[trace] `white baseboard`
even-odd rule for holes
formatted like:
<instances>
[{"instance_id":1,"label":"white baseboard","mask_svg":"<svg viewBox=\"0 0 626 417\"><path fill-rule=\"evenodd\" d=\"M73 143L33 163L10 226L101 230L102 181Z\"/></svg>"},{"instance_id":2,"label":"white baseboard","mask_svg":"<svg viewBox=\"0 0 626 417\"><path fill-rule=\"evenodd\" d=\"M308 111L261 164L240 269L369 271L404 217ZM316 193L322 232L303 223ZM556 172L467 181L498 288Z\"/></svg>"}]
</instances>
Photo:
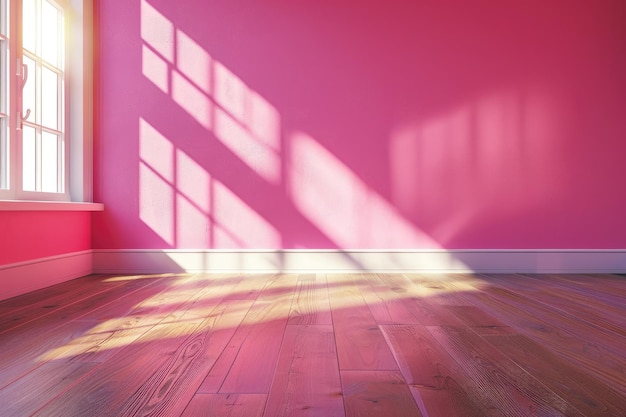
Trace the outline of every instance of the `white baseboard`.
<instances>
[{"instance_id":1,"label":"white baseboard","mask_svg":"<svg viewBox=\"0 0 626 417\"><path fill-rule=\"evenodd\" d=\"M488 273L626 273L626 250L414 250L205 250L93 250L93 272L98 273L131 273L194 272L354 272L366 271L377 272L418 272L465 273L469 272Z\"/></svg>"},{"instance_id":2,"label":"white baseboard","mask_svg":"<svg viewBox=\"0 0 626 417\"><path fill-rule=\"evenodd\" d=\"M93 254L92 250L86 250L77 252L42 258L16 263L4 265L0 265L0 300L5 299L90 274L93 268Z\"/></svg>"},{"instance_id":3,"label":"white baseboard","mask_svg":"<svg viewBox=\"0 0 626 417\"><path fill-rule=\"evenodd\" d=\"M393 250L378 251L374 250L172 250L133 250L87 250L0 266L0 300L22 294L93 273L152 273L175 272L369 272L512 273L626 273L626 250Z\"/></svg>"},{"instance_id":4,"label":"white baseboard","mask_svg":"<svg viewBox=\"0 0 626 417\"><path fill-rule=\"evenodd\" d=\"M138 250L88 250L0 266L0 300L22 294L92 273L152 273L175 272L369 272L512 273L626 273L626 250L391 250L380 251L370 250Z\"/></svg>"}]
</instances>

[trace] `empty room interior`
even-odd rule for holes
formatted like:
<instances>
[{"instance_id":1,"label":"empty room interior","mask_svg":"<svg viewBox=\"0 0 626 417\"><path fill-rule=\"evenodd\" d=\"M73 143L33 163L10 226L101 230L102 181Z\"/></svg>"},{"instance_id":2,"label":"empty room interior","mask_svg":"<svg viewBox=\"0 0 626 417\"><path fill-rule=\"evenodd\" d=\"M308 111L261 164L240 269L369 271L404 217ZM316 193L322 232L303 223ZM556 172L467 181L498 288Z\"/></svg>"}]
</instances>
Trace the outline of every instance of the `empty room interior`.
<instances>
[{"instance_id":1,"label":"empty room interior","mask_svg":"<svg viewBox=\"0 0 626 417\"><path fill-rule=\"evenodd\" d=\"M0 416L428 416L626 416L626 2L622 0L260 1L172 0L0 0Z\"/></svg>"}]
</instances>

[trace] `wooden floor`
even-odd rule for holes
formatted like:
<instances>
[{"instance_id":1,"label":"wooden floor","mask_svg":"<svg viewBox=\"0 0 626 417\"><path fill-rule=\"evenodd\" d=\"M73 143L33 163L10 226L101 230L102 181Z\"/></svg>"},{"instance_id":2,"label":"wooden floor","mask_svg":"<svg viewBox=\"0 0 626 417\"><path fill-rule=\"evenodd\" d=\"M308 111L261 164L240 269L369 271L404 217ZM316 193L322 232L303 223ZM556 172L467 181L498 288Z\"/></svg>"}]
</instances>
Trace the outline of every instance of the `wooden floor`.
<instances>
[{"instance_id":1,"label":"wooden floor","mask_svg":"<svg viewBox=\"0 0 626 417\"><path fill-rule=\"evenodd\" d=\"M90 276L0 302L0 416L9 416L275 416L593 416L626 416L626 277L615 275L470 275L361 274L173 275L141 276Z\"/></svg>"}]
</instances>

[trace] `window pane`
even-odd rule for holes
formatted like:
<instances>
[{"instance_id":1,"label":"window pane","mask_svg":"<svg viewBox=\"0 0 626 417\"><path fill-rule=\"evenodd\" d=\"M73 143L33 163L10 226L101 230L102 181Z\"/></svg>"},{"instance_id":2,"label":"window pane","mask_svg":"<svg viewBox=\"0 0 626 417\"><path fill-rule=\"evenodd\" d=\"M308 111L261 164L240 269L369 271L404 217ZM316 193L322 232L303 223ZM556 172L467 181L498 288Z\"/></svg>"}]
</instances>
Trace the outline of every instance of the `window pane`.
<instances>
[{"instance_id":1,"label":"window pane","mask_svg":"<svg viewBox=\"0 0 626 417\"><path fill-rule=\"evenodd\" d=\"M0 117L0 189L9 189L9 169L9 161L8 157L9 153L9 148L7 138L7 121L5 117Z\"/></svg>"},{"instance_id":2,"label":"window pane","mask_svg":"<svg viewBox=\"0 0 626 417\"><path fill-rule=\"evenodd\" d=\"M23 48L24 48L36 54L36 36L37 32L36 27L36 15L35 0L23 0L23 17L22 15L23 25L22 33L23 39Z\"/></svg>"},{"instance_id":3,"label":"window pane","mask_svg":"<svg viewBox=\"0 0 626 417\"><path fill-rule=\"evenodd\" d=\"M7 77L9 73L7 52L8 52L6 37L7 33L7 16L8 8L5 0L0 0L0 189L5 190L9 188L9 155L8 128L7 108L8 100Z\"/></svg>"},{"instance_id":4,"label":"window pane","mask_svg":"<svg viewBox=\"0 0 626 417\"><path fill-rule=\"evenodd\" d=\"M36 97L35 89L36 85L36 69L35 62L24 55L23 60L28 76L26 83L23 89L23 104L22 117L26 116L28 109L31 113L27 120L33 122L35 121Z\"/></svg>"},{"instance_id":5,"label":"window pane","mask_svg":"<svg viewBox=\"0 0 626 417\"><path fill-rule=\"evenodd\" d=\"M0 113L7 114L8 102L8 87L7 83L9 71L8 46L8 41L4 39L0 38Z\"/></svg>"},{"instance_id":6,"label":"window pane","mask_svg":"<svg viewBox=\"0 0 626 417\"><path fill-rule=\"evenodd\" d=\"M7 81L7 75L9 71L8 65L7 52L7 43L4 39L0 39L0 113L7 113L8 93L6 81Z\"/></svg>"},{"instance_id":7,"label":"window pane","mask_svg":"<svg viewBox=\"0 0 626 417\"><path fill-rule=\"evenodd\" d=\"M51 128L57 129L58 125L58 75L52 71L44 67L42 70L42 107L41 111L42 117L42 125Z\"/></svg>"},{"instance_id":8,"label":"window pane","mask_svg":"<svg viewBox=\"0 0 626 417\"><path fill-rule=\"evenodd\" d=\"M7 4L5 0L0 0L0 34L7 35L7 21L8 9Z\"/></svg>"},{"instance_id":9,"label":"window pane","mask_svg":"<svg viewBox=\"0 0 626 417\"><path fill-rule=\"evenodd\" d=\"M42 191L45 192L58 192L58 143L59 139L57 135L45 132L42 132Z\"/></svg>"},{"instance_id":10,"label":"window pane","mask_svg":"<svg viewBox=\"0 0 626 417\"><path fill-rule=\"evenodd\" d=\"M24 126L23 130L22 147L22 172L23 190L28 191L36 191L36 136L35 129L30 127Z\"/></svg>"},{"instance_id":11,"label":"window pane","mask_svg":"<svg viewBox=\"0 0 626 417\"><path fill-rule=\"evenodd\" d=\"M55 66L59 67L59 54L62 38L59 28L59 13L57 9L47 1L44 1L42 11L42 58Z\"/></svg>"}]
</instances>

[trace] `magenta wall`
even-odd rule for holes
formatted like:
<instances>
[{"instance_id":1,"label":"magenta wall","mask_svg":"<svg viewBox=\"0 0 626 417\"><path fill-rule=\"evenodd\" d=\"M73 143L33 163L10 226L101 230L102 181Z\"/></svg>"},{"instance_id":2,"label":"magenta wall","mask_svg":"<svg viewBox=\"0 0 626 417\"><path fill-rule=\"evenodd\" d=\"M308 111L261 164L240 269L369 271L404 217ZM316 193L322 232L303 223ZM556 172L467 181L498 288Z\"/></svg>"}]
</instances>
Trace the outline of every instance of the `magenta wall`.
<instances>
[{"instance_id":1,"label":"magenta wall","mask_svg":"<svg viewBox=\"0 0 626 417\"><path fill-rule=\"evenodd\" d=\"M93 248L494 248L626 248L626 193L623 183L626 171L626 5L623 1L404 1L382 2L346 1L247 1L241 2L146 0L98 1L99 49L95 195L107 209L93 216Z\"/></svg>"},{"instance_id":2,"label":"magenta wall","mask_svg":"<svg viewBox=\"0 0 626 417\"><path fill-rule=\"evenodd\" d=\"M58 255L91 249L91 212L37 211L0 211L0 265L4 265ZM42 282L48 279L50 277L43 277Z\"/></svg>"}]
</instances>

